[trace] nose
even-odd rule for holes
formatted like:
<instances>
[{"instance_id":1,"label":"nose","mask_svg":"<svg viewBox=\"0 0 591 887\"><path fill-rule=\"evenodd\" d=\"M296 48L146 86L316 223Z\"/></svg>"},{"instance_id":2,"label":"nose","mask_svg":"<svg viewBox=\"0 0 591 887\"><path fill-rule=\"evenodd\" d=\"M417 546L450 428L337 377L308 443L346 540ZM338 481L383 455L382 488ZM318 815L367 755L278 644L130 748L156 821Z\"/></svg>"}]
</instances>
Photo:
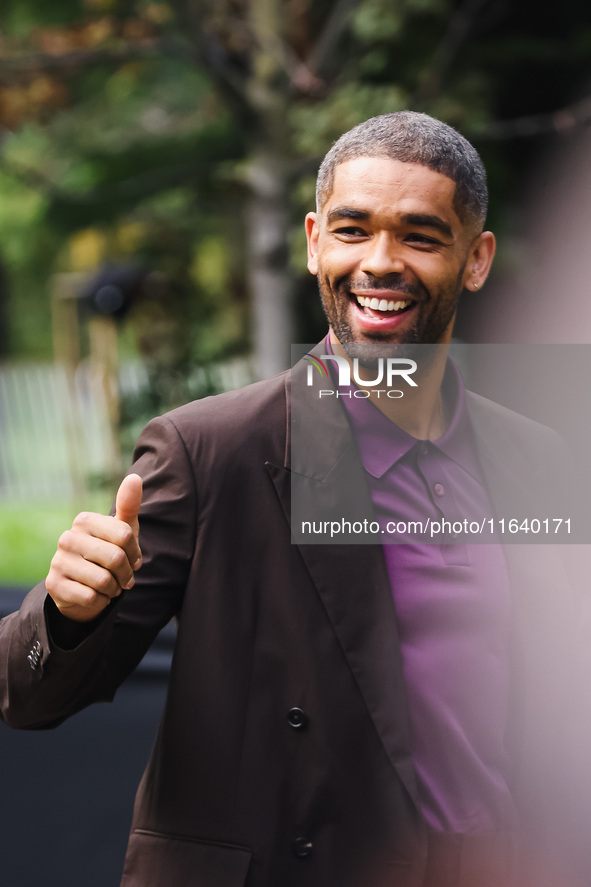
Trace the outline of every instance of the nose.
<instances>
[{"instance_id":1,"label":"nose","mask_svg":"<svg viewBox=\"0 0 591 887\"><path fill-rule=\"evenodd\" d=\"M360 270L375 277L383 277L388 274L404 272L405 267L404 262L400 254L401 248L387 231L383 231L375 234L366 244L366 250L360 265Z\"/></svg>"}]
</instances>

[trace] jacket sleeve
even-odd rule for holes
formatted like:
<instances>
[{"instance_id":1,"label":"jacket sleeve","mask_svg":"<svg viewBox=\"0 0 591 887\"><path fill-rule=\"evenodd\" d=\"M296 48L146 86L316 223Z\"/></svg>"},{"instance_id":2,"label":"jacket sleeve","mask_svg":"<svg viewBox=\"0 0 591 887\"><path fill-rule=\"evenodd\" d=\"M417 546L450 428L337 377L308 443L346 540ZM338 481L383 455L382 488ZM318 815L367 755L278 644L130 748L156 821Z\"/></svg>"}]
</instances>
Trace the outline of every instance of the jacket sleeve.
<instances>
[{"instance_id":1,"label":"jacket sleeve","mask_svg":"<svg viewBox=\"0 0 591 887\"><path fill-rule=\"evenodd\" d=\"M20 728L41 728L55 726L69 716L92 702L112 700L117 688L139 663L157 633L181 608L188 573L194 552L197 520L196 495L193 471L184 442L171 418L164 416L151 421L138 440L131 470L143 477L144 491L140 513L140 543L143 559L134 587L117 598L85 638L71 650L60 649L52 640L45 615L46 590L43 582L26 596L19 611L0 620L0 716L8 725Z\"/></svg>"}]
</instances>

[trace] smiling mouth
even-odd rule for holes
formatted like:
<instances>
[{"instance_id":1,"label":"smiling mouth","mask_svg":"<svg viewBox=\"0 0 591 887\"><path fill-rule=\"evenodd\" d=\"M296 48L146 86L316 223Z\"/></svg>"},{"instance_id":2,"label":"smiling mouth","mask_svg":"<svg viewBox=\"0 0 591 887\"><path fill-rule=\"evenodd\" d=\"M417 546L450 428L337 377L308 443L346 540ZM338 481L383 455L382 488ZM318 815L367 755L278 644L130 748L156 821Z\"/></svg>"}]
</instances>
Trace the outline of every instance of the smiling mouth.
<instances>
[{"instance_id":1,"label":"smiling mouth","mask_svg":"<svg viewBox=\"0 0 591 887\"><path fill-rule=\"evenodd\" d=\"M367 314L377 311L383 312L390 316L403 313L413 304L413 300L390 300L383 298L378 299L377 297L354 295L358 306Z\"/></svg>"}]
</instances>

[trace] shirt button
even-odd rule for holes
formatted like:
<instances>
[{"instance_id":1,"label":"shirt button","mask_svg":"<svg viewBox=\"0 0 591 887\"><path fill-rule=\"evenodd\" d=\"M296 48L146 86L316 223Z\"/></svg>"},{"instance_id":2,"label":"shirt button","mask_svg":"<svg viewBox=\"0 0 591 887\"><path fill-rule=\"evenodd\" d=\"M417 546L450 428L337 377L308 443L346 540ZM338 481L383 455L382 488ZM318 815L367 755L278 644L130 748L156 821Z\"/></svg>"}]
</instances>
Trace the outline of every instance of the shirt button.
<instances>
[{"instance_id":1,"label":"shirt button","mask_svg":"<svg viewBox=\"0 0 591 887\"><path fill-rule=\"evenodd\" d=\"M287 717L288 723L294 728L299 729L305 727L308 721L308 717L302 709L298 707L294 707L289 710Z\"/></svg>"},{"instance_id":2,"label":"shirt button","mask_svg":"<svg viewBox=\"0 0 591 887\"><path fill-rule=\"evenodd\" d=\"M312 852L313 846L312 842L308 838L304 837L299 837L293 842L292 847L293 851L296 856L302 858L309 856Z\"/></svg>"},{"instance_id":3,"label":"shirt button","mask_svg":"<svg viewBox=\"0 0 591 887\"><path fill-rule=\"evenodd\" d=\"M445 491L444 486L440 483L435 483L433 488L436 495L440 497L444 495Z\"/></svg>"}]
</instances>

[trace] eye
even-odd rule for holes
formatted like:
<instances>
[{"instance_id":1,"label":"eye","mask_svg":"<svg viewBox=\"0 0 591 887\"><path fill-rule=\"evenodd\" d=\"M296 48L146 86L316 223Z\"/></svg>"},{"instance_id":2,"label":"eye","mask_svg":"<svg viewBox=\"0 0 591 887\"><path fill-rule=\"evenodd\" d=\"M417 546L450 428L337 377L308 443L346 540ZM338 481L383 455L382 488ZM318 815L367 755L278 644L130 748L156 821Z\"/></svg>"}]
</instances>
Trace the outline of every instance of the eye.
<instances>
[{"instance_id":1,"label":"eye","mask_svg":"<svg viewBox=\"0 0 591 887\"><path fill-rule=\"evenodd\" d=\"M367 232L362 228L355 226L341 226L334 229L332 233L346 240L353 240L365 237L367 236Z\"/></svg>"},{"instance_id":2,"label":"eye","mask_svg":"<svg viewBox=\"0 0 591 887\"><path fill-rule=\"evenodd\" d=\"M420 247L422 246L426 248L433 247L438 247L442 245L441 241L435 238L419 233L414 232L407 235L405 240L413 245Z\"/></svg>"}]
</instances>

